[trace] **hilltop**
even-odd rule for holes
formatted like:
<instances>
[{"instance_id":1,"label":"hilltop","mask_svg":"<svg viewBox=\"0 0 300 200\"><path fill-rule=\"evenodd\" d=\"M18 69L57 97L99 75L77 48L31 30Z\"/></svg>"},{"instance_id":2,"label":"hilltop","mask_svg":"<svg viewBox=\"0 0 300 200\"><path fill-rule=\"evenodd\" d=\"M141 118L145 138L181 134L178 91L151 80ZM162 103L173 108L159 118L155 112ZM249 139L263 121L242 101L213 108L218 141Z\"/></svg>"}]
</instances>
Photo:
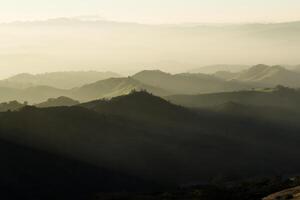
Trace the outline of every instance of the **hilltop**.
<instances>
[{"instance_id":1,"label":"hilltop","mask_svg":"<svg viewBox=\"0 0 300 200\"><path fill-rule=\"evenodd\" d=\"M47 107L52 107L67 106L71 106L78 105L80 102L67 97L65 97L62 96L57 98L51 98L46 101L47 102L38 103L40 104L35 104L36 107L44 108Z\"/></svg>"},{"instance_id":2,"label":"hilltop","mask_svg":"<svg viewBox=\"0 0 300 200\"><path fill-rule=\"evenodd\" d=\"M63 89L70 89L76 87L78 87L101 80L114 77L118 77L121 75L112 72L108 72L86 71L71 71L67 72L55 72L40 74L35 75L26 73L16 75L6 79L0 81L0 87L8 87L20 89L25 88L40 86L46 86Z\"/></svg>"},{"instance_id":3,"label":"hilltop","mask_svg":"<svg viewBox=\"0 0 300 200\"><path fill-rule=\"evenodd\" d=\"M188 73L176 74L174 75L157 70L149 71L143 71L136 74L132 77L135 79L146 84L162 88L175 94L190 94L209 93L227 91L242 90L240 89L252 88L245 84L233 81L225 81L221 79L215 77L211 75L201 74L194 74Z\"/></svg>"}]
</instances>

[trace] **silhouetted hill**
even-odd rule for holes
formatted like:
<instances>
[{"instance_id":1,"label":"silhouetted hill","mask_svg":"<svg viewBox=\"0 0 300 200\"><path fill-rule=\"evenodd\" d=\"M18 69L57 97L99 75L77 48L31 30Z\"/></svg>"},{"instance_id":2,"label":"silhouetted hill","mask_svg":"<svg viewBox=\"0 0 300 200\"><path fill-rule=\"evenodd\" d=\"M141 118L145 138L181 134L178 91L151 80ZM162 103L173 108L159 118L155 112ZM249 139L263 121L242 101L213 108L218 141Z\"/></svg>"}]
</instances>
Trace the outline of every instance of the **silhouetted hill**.
<instances>
[{"instance_id":1,"label":"silhouetted hill","mask_svg":"<svg viewBox=\"0 0 300 200\"><path fill-rule=\"evenodd\" d=\"M122 95L128 94L133 90L146 90L156 95L161 96L165 96L171 93L168 92L168 91L161 89L158 87L149 86L149 85L142 83L132 78L110 78L112 79L108 79L90 84L84 86L79 88L73 89L72 94L76 100L77 99L84 101L88 101L101 98L109 98Z\"/></svg>"},{"instance_id":2,"label":"silhouetted hill","mask_svg":"<svg viewBox=\"0 0 300 200\"><path fill-rule=\"evenodd\" d=\"M40 103L35 105L37 107L43 108L46 107L51 107L68 106L73 106L79 104L80 102L67 97L62 97L64 96L56 98L51 98L49 99L45 102Z\"/></svg>"},{"instance_id":3,"label":"silhouetted hill","mask_svg":"<svg viewBox=\"0 0 300 200\"><path fill-rule=\"evenodd\" d=\"M111 72L84 71L76 71L72 72L56 72L41 74L34 75L30 74L19 74L4 80L0 81L0 87L10 87L19 89L38 86L42 85L56 88L65 89L70 89L76 87L78 87L101 80L114 77L119 77L119 75L115 73Z\"/></svg>"},{"instance_id":4,"label":"silhouetted hill","mask_svg":"<svg viewBox=\"0 0 300 200\"><path fill-rule=\"evenodd\" d=\"M173 75L161 71L155 70L157 71L143 71L134 75L133 78L142 82L146 84L161 88L171 92L175 94L191 94L208 93L226 91L231 91L244 89L252 87L245 84L233 81L225 81L221 79L215 77L211 75L199 74L192 74L188 73L178 74Z\"/></svg>"},{"instance_id":5,"label":"silhouetted hill","mask_svg":"<svg viewBox=\"0 0 300 200\"><path fill-rule=\"evenodd\" d=\"M44 108L26 107L17 112L10 112L0 113L0 138L13 142L69 157L107 169L112 169L134 177L169 185L191 184L197 182L208 182L221 176L223 181L247 177L294 173L298 171L300 163L296 158L300 156L299 141L299 127L288 126L259 118L251 118L241 115L234 115L212 111L198 111L192 114L193 120L186 117L187 110L174 105L144 92L138 92L130 95L112 99L111 102L99 103L100 112L93 111L98 102L88 104L89 109L81 107L64 107ZM122 111L114 110L113 106L123 109ZM152 105L156 105L159 109L154 110ZM107 110L102 104L106 105L111 111ZM141 123L142 119L146 119L145 123ZM168 120L175 122L168 124ZM173 119L173 114L178 116ZM145 100L151 102L146 104ZM165 118L170 115L170 119Z\"/></svg>"},{"instance_id":6,"label":"silhouetted hill","mask_svg":"<svg viewBox=\"0 0 300 200\"><path fill-rule=\"evenodd\" d=\"M130 119L139 120L143 120L158 123L179 123L182 121L195 120L196 114L192 112L185 108L172 104L161 98L153 95L145 91L133 91L128 95L120 96L113 98L110 100L99 100L86 103L79 105L84 107L95 111L102 114L111 115L115 115L125 117Z\"/></svg>"},{"instance_id":7,"label":"silhouetted hill","mask_svg":"<svg viewBox=\"0 0 300 200\"><path fill-rule=\"evenodd\" d=\"M11 101L9 102L5 102L0 104L0 112L13 111L19 110L20 109L24 107L25 106L27 105L25 104L20 103L17 101Z\"/></svg>"}]
</instances>

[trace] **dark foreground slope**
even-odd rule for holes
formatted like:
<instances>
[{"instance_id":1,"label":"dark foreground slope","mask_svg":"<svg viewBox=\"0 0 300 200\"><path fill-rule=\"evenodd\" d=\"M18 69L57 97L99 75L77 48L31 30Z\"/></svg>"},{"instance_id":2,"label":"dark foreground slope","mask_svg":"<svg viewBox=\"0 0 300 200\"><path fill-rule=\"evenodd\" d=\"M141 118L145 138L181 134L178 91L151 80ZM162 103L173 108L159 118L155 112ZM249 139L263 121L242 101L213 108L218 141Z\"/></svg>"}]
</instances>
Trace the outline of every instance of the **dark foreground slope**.
<instances>
[{"instance_id":1,"label":"dark foreground slope","mask_svg":"<svg viewBox=\"0 0 300 200\"><path fill-rule=\"evenodd\" d=\"M47 200L57 199L61 200L66 199L82 200L91 199L92 195L101 192L126 191L142 191L152 187L152 185L134 177L119 173L113 170L106 169L69 158L65 156L60 156L40 150L34 149L2 140L0 140L0 152L1 160L0 173L1 177L0 182L0 199L13 199L36 200L44 199Z\"/></svg>"},{"instance_id":2,"label":"dark foreground slope","mask_svg":"<svg viewBox=\"0 0 300 200\"><path fill-rule=\"evenodd\" d=\"M61 107L40 109L32 107L27 107L17 112L6 112L0 114L0 138L13 142L43 150L89 163L102 169L108 169L149 182L172 186L199 183L207 183L216 179L224 181L233 180L240 180L247 177L258 177L279 174L299 173L300 163L298 158L300 154L299 141L300 143L299 128L287 126L262 119L255 119L237 115L230 115L207 111L203 111L195 113L182 107L175 106L159 98L143 92L137 92L127 96L119 97L108 102L92 102L88 108L78 107ZM105 108L125 108L130 105L129 109L117 110L104 110L99 109L97 113L94 108L103 108L101 104L106 104ZM168 114L178 117L168 119ZM121 191L117 186L114 191Z\"/></svg>"}]
</instances>

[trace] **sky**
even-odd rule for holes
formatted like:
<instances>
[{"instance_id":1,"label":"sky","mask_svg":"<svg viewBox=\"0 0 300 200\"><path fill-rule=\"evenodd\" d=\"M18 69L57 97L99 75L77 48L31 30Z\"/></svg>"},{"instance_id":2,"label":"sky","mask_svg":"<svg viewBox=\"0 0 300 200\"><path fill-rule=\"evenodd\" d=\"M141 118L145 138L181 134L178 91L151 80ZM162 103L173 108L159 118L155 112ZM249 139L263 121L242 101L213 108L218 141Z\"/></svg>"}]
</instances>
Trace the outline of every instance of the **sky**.
<instances>
[{"instance_id":1,"label":"sky","mask_svg":"<svg viewBox=\"0 0 300 200\"><path fill-rule=\"evenodd\" d=\"M118 21L161 24L168 23L239 23L250 22L272 22L293 21L300 20L300 0L8 0L0 0L0 22L6 22L20 20L41 20L49 18L63 17L92 16L99 16L96 18Z\"/></svg>"}]
</instances>

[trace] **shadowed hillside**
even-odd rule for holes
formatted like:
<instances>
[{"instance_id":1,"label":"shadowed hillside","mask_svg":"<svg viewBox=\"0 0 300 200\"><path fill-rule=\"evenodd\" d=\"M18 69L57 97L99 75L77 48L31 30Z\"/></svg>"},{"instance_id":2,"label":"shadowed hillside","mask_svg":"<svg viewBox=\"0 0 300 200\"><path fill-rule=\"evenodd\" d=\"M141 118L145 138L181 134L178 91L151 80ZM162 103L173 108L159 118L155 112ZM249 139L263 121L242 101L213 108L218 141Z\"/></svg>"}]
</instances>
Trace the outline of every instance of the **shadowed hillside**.
<instances>
[{"instance_id":1,"label":"shadowed hillside","mask_svg":"<svg viewBox=\"0 0 300 200\"><path fill-rule=\"evenodd\" d=\"M17 112L0 113L0 138L62 155L67 156L105 168L113 169L135 177L168 185L179 185L200 182L208 182L220 176L225 180L241 179L244 177L273 175L278 173L283 174L296 172L300 166L300 162L294 158L299 156L299 144L298 127L291 127L258 118L254 119L240 115L235 116L207 111L200 111L190 115L191 111L171 104L159 98L144 92L140 92L112 99L111 102L95 102L87 105L88 109L82 107L61 107L40 109L32 107L26 107ZM89 109L95 109L99 103L99 113ZM101 104L106 104L111 110L103 108ZM122 108L122 112L113 109L112 105L117 108ZM173 124L168 122L174 116Z\"/></svg>"},{"instance_id":2,"label":"shadowed hillside","mask_svg":"<svg viewBox=\"0 0 300 200\"><path fill-rule=\"evenodd\" d=\"M148 121L158 123L179 123L182 121L195 120L196 114L182 107L171 104L165 100L151 94L146 91L133 91L128 95L126 95L113 98L110 100L99 100L86 103L79 105L84 107L95 111L102 114L120 116L136 120Z\"/></svg>"}]
</instances>

